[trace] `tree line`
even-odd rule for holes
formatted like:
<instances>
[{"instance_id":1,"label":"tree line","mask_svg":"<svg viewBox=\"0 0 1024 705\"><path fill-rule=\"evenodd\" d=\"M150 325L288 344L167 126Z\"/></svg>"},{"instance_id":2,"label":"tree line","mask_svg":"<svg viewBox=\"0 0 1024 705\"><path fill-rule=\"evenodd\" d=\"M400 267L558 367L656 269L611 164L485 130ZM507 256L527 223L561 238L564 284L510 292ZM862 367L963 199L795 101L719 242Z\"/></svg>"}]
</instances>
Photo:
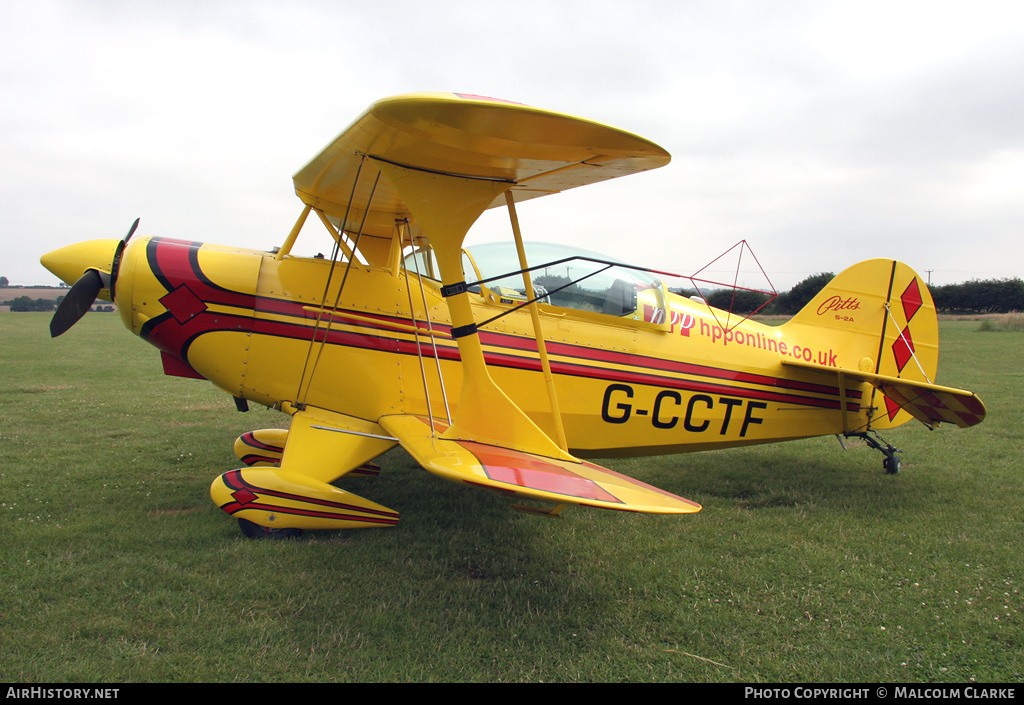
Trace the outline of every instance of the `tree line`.
<instances>
[{"instance_id":1,"label":"tree line","mask_svg":"<svg viewBox=\"0 0 1024 705\"><path fill-rule=\"evenodd\" d=\"M10 312L40 312L55 311L58 301L40 298L32 299L27 296L23 296L2 302L9 307Z\"/></svg>"},{"instance_id":2,"label":"tree line","mask_svg":"<svg viewBox=\"0 0 1024 705\"><path fill-rule=\"evenodd\" d=\"M1005 279L973 280L959 284L954 284L931 287L931 291L936 307L940 311L954 313L1005 313L1024 311L1024 281L1019 278Z\"/></svg>"},{"instance_id":3,"label":"tree line","mask_svg":"<svg viewBox=\"0 0 1024 705\"><path fill-rule=\"evenodd\" d=\"M55 299L51 299L39 298L33 299L27 296L21 296L8 300L0 301L3 305L7 305L10 312L54 312L65 296L60 296ZM98 311L111 312L115 310L114 305L97 305L91 310Z\"/></svg>"},{"instance_id":4,"label":"tree line","mask_svg":"<svg viewBox=\"0 0 1024 705\"><path fill-rule=\"evenodd\" d=\"M943 285L930 287L937 311L945 313L1007 313L1024 310L1024 280L1017 278L1001 279L974 280L958 284ZM803 280L788 291L780 293L775 299L769 302L769 296L758 292L728 289L719 289L704 293L709 304L715 307L743 314L757 313L767 315L795 315L836 276L828 272L813 275ZM673 292L685 296L700 296L695 289L672 289Z\"/></svg>"}]
</instances>

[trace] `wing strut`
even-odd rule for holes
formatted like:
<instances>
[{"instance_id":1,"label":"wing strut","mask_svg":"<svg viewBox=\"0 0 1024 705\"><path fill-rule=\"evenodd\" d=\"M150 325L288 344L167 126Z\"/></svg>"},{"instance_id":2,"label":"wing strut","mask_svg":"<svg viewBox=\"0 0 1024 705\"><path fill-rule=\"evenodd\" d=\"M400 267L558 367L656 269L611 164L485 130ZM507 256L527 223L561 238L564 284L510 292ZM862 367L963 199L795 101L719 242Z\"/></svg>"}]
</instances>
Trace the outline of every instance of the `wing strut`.
<instances>
[{"instance_id":1,"label":"wing strut","mask_svg":"<svg viewBox=\"0 0 1024 705\"><path fill-rule=\"evenodd\" d=\"M428 417L431 421L431 432L434 432L434 420L429 389L423 356L419 327L417 323L411 292L412 287L407 266L402 268L405 274L406 288L408 296L410 315L423 385ZM436 338L431 323L429 309L423 284L423 276L419 270L418 258L414 255L412 258L420 288L429 337L433 351L447 422L450 427L452 420L436 343ZM400 252L407 236L411 245L415 250L415 243L408 226L408 219L403 219L395 224L399 231L398 239Z\"/></svg>"},{"instance_id":2,"label":"wing strut","mask_svg":"<svg viewBox=\"0 0 1024 705\"><path fill-rule=\"evenodd\" d=\"M316 209L317 214L335 239L330 270L325 285L323 297L300 380L296 398L297 405L303 405L317 368L321 353L326 344L338 305L350 271L356 260L355 253L365 224L366 212L350 250L344 243L344 229L336 231L321 209ZM346 267L333 304L328 310L327 299L333 274L337 264L339 253L344 250L347 260ZM373 196L380 181L381 174L378 170L368 200L372 203ZM318 332L326 314L326 324L318 347L317 342ZM353 186L353 191L358 183L358 171ZM306 377L307 367L309 370L308 381ZM312 351L316 345L315 358ZM347 222L348 212L343 222ZM312 367L310 368L310 358L312 357Z\"/></svg>"},{"instance_id":3,"label":"wing strut","mask_svg":"<svg viewBox=\"0 0 1024 705\"><path fill-rule=\"evenodd\" d=\"M275 255L275 260L280 261L289 254L299 233L302 229L305 223L312 206L306 203L295 225L282 246Z\"/></svg>"},{"instance_id":4,"label":"wing strut","mask_svg":"<svg viewBox=\"0 0 1024 705\"><path fill-rule=\"evenodd\" d=\"M541 321L530 274L513 195L510 191L506 191L505 195L520 265L525 289L525 295L529 302L528 306L533 324L536 343L550 402L556 436L556 440L563 451L568 451L568 445L561 417L554 380L543 336Z\"/></svg>"}]
</instances>

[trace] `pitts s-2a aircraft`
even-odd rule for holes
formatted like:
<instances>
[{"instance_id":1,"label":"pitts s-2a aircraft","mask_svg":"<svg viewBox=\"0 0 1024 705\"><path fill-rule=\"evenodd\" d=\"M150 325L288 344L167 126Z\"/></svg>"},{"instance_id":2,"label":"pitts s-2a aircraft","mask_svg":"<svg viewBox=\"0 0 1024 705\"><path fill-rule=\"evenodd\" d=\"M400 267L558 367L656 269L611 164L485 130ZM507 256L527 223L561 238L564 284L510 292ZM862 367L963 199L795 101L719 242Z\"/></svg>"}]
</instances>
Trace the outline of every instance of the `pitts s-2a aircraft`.
<instances>
[{"instance_id":1,"label":"pitts s-2a aircraft","mask_svg":"<svg viewBox=\"0 0 1024 705\"><path fill-rule=\"evenodd\" d=\"M141 235L118 239L84 241L46 254L41 263L73 287L52 319L51 334L63 334L98 298L113 301L126 327L160 350L166 374L206 379L234 397L240 410L255 402L291 415L290 428L252 431L236 440L235 451L247 467L226 472L213 482L210 496L252 536L288 536L300 530L389 526L399 521L397 512L332 485L343 476L378 472L371 460L399 444L424 468L442 478L533 502L522 510L555 516L568 504L666 515L698 512L701 506L583 459L679 453L835 434L862 438L883 453L886 471L899 470L897 450L876 434L915 418L931 427L948 422L964 428L982 422L986 410L975 394L934 384L938 353L937 321L931 294L916 273L900 261L867 260L841 273L790 321L773 328L748 319L724 325L722 310L669 292L658 271L634 267L587 252L523 244L515 206L522 201L666 165L671 156L656 144L624 131L572 116L472 95L415 94L379 100L293 178L303 211L281 246L270 252ZM508 209L513 243L463 249L465 234L486 208ZM293 245L312 211L334 239L331 257L293 256ZM555 269L562 279L537 275Z\"/></svg>"}]
</instances>

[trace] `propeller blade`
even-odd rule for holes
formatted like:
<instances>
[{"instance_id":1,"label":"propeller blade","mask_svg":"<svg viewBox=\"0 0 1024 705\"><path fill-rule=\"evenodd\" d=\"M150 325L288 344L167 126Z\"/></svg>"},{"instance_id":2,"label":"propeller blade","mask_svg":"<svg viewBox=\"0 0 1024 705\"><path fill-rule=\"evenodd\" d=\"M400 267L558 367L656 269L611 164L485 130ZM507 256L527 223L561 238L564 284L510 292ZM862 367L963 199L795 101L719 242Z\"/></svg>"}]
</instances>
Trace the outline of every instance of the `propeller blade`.
<instances>
[{"instance_id":1,"label":"propeller blade","mask_svg":"<svg viewBox=\"0 0 1024 705\"><path fill-rule=\"evenodd\" d=\"M140 218L136 218L134 222L129 231L123 240L124 243L127 243L134 233L138 227L140 222Z\"/></svg>"},{"instance_id":2,"label":"propeller blade","mask_svg":"<svg viewBox=\"0 0 1024 705\"><path fill-rule=\"evenodd\" d=\"M141 218L136 219L124 239L118 244L111 266L111 273L107 285L109 289L111 300L116 302L116 284L122 255L126 245L138 227Z\"/></svg>"},{"instance_id":3,"label":"propeller blade","mask_svg":"<svg viewBox=\"0 0 1024 705\"><path fill-rule=\"evenodd\" d=\"M56 337L62 334L72 327L90 308L104 285L100 273L94 269L88 269L75 283L56 310L50 324L51 337Z\"/></svg>"}]
</instances>

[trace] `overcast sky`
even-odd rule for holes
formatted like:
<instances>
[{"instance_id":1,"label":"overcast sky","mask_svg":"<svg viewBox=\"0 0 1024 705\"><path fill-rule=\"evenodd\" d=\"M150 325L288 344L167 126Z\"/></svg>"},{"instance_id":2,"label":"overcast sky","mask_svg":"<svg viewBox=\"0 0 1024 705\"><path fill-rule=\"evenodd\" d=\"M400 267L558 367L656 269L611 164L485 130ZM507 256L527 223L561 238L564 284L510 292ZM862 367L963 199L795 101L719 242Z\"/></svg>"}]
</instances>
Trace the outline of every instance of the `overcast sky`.
<instances>
[{"instance_id":1,"label":"overcast sky","mask_svg":"<svg viewBox=\"0 0 1024 705\"><path fill-rule=\"evenodd\" d=\"M140 233L267 248L281 243L301 210L290 177L372 102L389 95L428 90L483 94L579 115L640 134L669 150L674 160L663 169L524 203L519 212L526 239L576 244L639 264L692 273L744 238L779 291L816 272L838 271L862 259L894 256L937 284L1024 274L1024 2L992 2L659 1L423 2L400 1L36 0L0 3L0 271L15 284L56 283L38 263L40 254L76 240L123 236L135 217L142 217ZM507 226L489 212L468 242L507 237Z\"/></svg>"}]
</instances>

